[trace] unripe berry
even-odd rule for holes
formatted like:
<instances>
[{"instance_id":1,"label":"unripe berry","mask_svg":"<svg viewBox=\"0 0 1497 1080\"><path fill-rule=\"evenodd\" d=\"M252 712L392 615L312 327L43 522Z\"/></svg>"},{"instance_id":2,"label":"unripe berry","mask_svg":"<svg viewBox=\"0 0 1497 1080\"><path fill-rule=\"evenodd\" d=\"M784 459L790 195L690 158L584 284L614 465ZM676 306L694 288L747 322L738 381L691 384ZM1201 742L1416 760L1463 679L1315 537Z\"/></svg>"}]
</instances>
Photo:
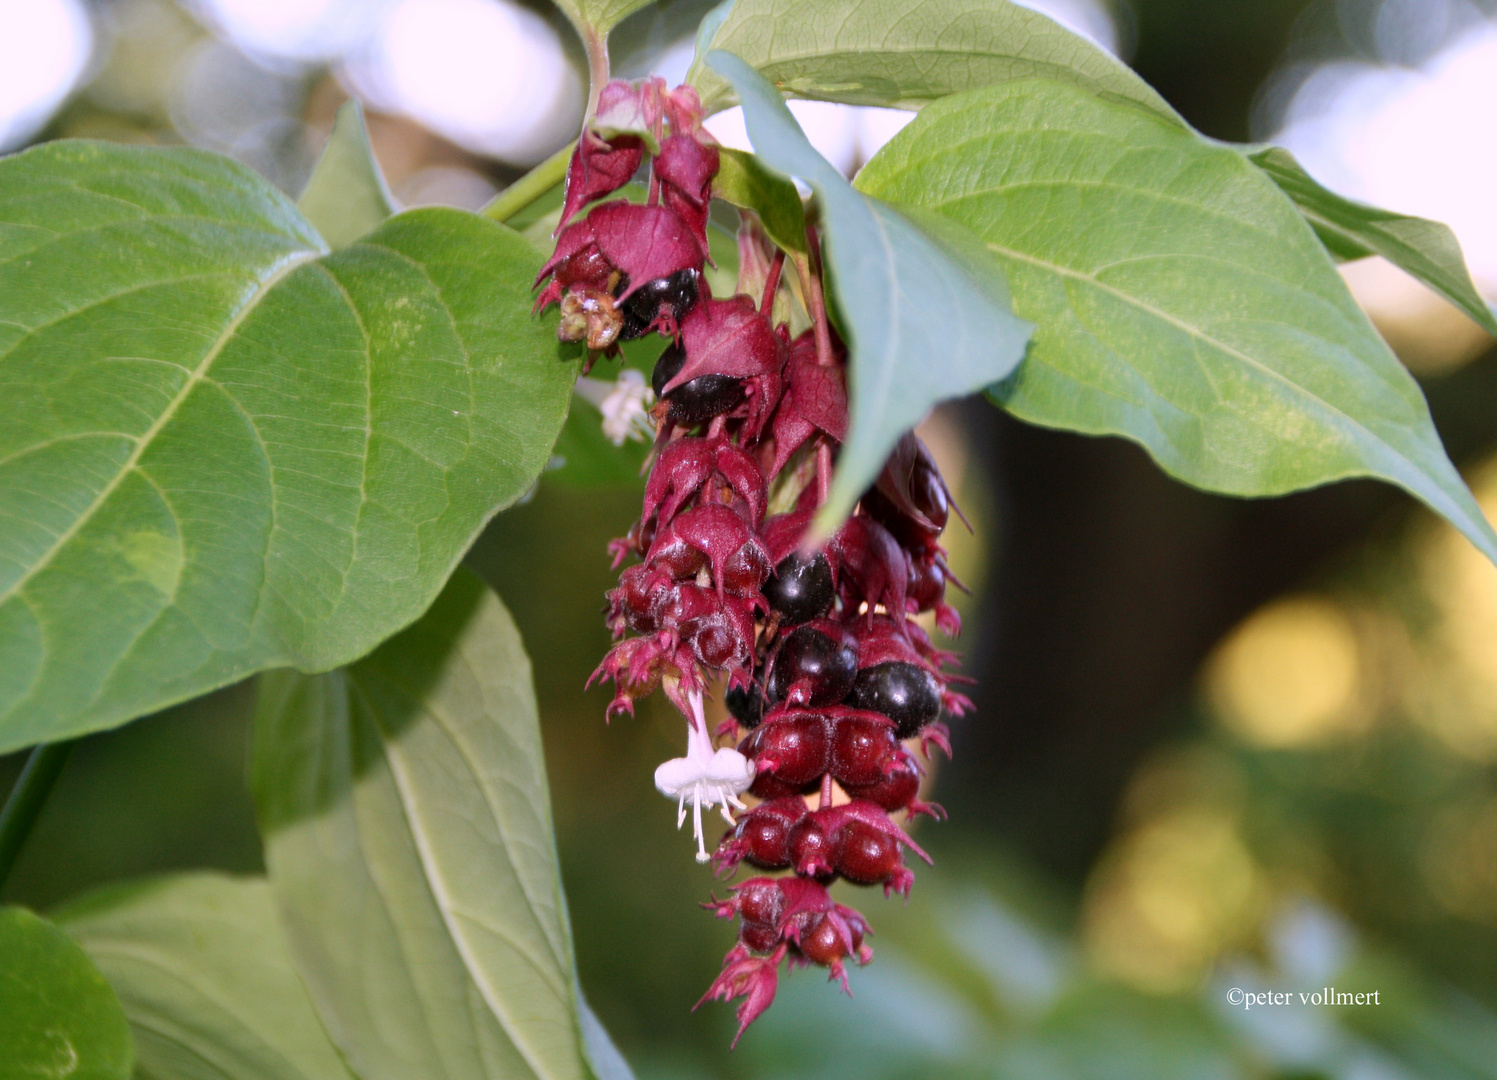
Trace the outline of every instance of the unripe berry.
<instances>
[{"instance_id":1,"label":"unripe berry","mask_svg":"<svg viewBox=\"0 0 1497 1080\"><path fill-rule=\"evenodd\" d=\"M836 859L836 845L824 826L820 814L812 813L804 816L789 831L787 840L789 861L798 876L826 880L834 874Z\"/></svg>"},{"instance_id":2,"label":"unripe berry","mask_svg":"<svg viewBox=\"0 0 1497 1080\"><path fill-rule=\"evenodd\" d=\"M781 936L778 928L773 925L744 921L739 928L739 942L751 952L761 954L769 953L778 945Z\"/></svg>"},{"instance_id":3,"label":"unripe berry","mask_svg":"<svg viewBox=\"0 0 1497 1080\"><path fill-rule=\"evenodd\" d=\"M899 661L891 661L860 670L846 700L849 707L881 713L895 722L898 739L914 737L922 727L938 718L941 710L941 687L934 675L920 665Z\"/></svg>"},{"instance_id":4,"label":"unripe berry","mask_svg":"<svg viewBox=\"0 0 1497 1080\"><path fill-rule=\"evenodd\" d=\"M846 924L852 939L852 948L850 949L836 918L830 913L813 915L801 932L798 948L806 958L821 966L831 966L857 951L862 945L861 928L855 923Z\"/></svg>"},{"instance_id":5,"label":"unripe berry","mask_svg":"<svg viewBox=\"0 0 1497 1080\"><path fill-rule=\"evenodd\" d=\"M796 712L779 714L761 724L739 746L739 752L756 762L758 770L751 792L763 798L772 798L798 790L805 785L817 780L828 770L829 741L826 718L815 713Z\"/></svg>"},{"instance_id":6,"label":"unripe berry","mask_svg":"<svg viewBox=\"0 0 1497 1080\"><path fill-rule=\"evenodd\" d=\"M920 783L920 774L913 757L905 754L897 756L889 772L870 785L850 785L846 788L850 797L869 801L888 811L907 808L918 795Z\"/></svg>"},{"instance_id":7,"label":"unripe berry","mask_svg":"<svg viewBox=\"0 0 1497 1080\"><path fill-rule=\"evenodd\" d=\"M853 714L839 716L835 719L833 736L830 741L830 773L843 787L866 787L883 778L896 759L900 748L891 725L874 716Z\"/></svg>"},{"instance_id":8,"label":"unripe berry","mask_svg":"<svg viewBox=\"0 0 1497 1080\"><path fill-rule=\"evenodd\" d=\"M735 902L738 912L744 921L774 926L779 923L785 904L785 896L777 880L769 878L756 878L744 882L736 890Z\"/></svg>"},{"instance_id":9,"label":"unripe berry","mask_svg":"<svg viewBox=\"0 0 1497 1080\"><path fill-rule=\"evenodd\" d=\"M850 881L862 884L881 883L890 878L902 864L898 841L893 835L878 830L859 820L848 820L839 829L835 838L835 871Z\"/></svg>"},{"instance_id":10,"label":"unripe berry","mask_svg":"<svg viewBox=\"0 0 1497 1080\"><path fill-rule=\"evenodd\" d=\"M831 608L835 593L830 567L824 554L818 552L807 558L795 552L785 558L775 567L774 574L764 585L763 593L772 610L780 614L785 624L794 625L820 618Z\"/></svg>"},{"instance_id":11,"label":"unripe berry","mask_svg":"<svg viewBox=\"0 0 1497 1080\"><path fill-rule=\"evenodd\" d=\"M791 865L790 835L796 824L808 814L805 801L797 795L764 802L741 817L723 846L728 856L724 861L735 861L739 857L764 869L779 869Z\"/></svg>"}]
</instances>

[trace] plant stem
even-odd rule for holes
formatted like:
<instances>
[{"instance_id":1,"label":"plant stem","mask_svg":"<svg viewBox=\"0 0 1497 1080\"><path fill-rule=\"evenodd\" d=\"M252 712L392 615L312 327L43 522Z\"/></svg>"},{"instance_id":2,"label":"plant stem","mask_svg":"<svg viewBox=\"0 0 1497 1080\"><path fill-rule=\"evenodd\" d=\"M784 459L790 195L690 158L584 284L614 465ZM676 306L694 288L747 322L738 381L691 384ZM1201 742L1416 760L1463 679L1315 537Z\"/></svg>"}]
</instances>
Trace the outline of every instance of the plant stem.
<instances>
[{"instance_id":1,"label":"plant stem","mask_svg":"<svg viewBox=\"0 0 1497 1080\"><path fill-rule=\"evenodd\" d=\"M584 131L596 114L602 88L610 81L610 67L606 41L606 37L590 30L583 35L589 66L589 97L583 125Z\"/></svg>"},{"instance_id":2,"label":"plant stem","mask_svg":"<svg viewBox=\"0 0 1497 1080\"><path fill-rule=\"evenodd\" d=\"M502 222L507 220L532 203L564 179L576 142L565 146L510 185L479 211L480 215Z\"/></svg>"},{"instance_id":3,"label":"plant stem","mask_svg":"<svg viewBox=\"0 0 1497 1080\"><path fill-rule=\"evenodd\" d=\"M72 740L39 745L33 749L0 814L0 889L4 886L19 854L73 746Z\"/></svg>"}]
</instances>

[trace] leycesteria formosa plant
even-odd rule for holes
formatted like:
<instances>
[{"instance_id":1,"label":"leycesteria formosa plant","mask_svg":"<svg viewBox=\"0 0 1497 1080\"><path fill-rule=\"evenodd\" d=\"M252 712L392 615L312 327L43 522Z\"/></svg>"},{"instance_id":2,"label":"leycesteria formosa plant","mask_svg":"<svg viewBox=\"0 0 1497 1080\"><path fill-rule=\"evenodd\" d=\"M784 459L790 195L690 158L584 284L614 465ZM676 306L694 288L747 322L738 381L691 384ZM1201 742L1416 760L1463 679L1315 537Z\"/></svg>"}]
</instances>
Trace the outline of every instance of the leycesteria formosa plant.
<instances>
[{"instance_id":1,"label":"leycesteria formosa plant","mask_svg":"<svg viewBox=\"0 0 1497 1080\"><path fill-rule=\"evenodd\" d=\"M347 106L299 203L238 163L204 151L59 140L0 160L0 751L36 748L0 818L1 885L74 739L257 676L252 785L265 851L264 878L181 874L97 893L44 919L14 907L0 913L0 1062L49 1076L62 1038L81 1076L187 1078L203 1060L230 1078L627 1077L627 1067L581 996L560 884L530 668L516 627L492 590L457 564L487 522L547 476L606 474L631 438L649 444L639 518L618 524L605 618L616 639L593 677L612 686L611 716L659 688L685 721L685 752L656 768L653 784L692 828L696 858L730 882L719 900L704 869L702 905L738 928L705 1000L737 1000L739 1034L771 1005L785 967L817 965L838 981L872 957L869 921L828 891L836 881L909 897L918 818L945 816L925 791L931 758L970 709L955 655L931 640L960 631L942 533L961 511L915 426L940 402L975 394L1034 424L1131 438L1179 480L1228 495L1271 495L1361 475L1400 485L1497 557L1497 539L1443 449L1420 391L1346 291L1333 260L1382 254L1497 333L1447 228L1350 202L1320 187L1281 149L1205 140L1124 65L1036 13L1005 0L871 0L729 0L704 19L686 83L610 80L607 33L646 0L558 0L589 55L590 97L577 139L475 213L433 207L394 213L355 106ZM815 151L785 105L786 95L918 113L850 182ZM739 105L754 152L718 145L704 122ZM653 369L616 358L653 340Z\"/></svg>"}]
</instances>

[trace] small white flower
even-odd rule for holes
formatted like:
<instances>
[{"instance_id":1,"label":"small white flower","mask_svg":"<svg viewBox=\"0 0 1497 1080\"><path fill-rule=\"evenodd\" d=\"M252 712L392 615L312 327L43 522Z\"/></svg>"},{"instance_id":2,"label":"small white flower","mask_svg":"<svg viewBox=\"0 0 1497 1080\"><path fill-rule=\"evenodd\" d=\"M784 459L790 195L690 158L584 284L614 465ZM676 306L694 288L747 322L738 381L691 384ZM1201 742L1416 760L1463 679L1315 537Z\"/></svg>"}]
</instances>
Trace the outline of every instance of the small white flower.
<instances>
[{"instance_id":1,"label":"small white flower","mask_svg":"<svg viewBox=\"0 0 1497 1080\"><path fill-rule=\"evenodd\" d=\"M702 808L721 805L723 816L730 825L735 824L728 807L747 808L737 796L751 785L755 767L745 756L730 748L713 749L703 712L700 691L693 691L688 695L694 715L688 720L688 747L686 756L669 760L661 764L655 772L655 785L664 796L678 799L678 829L685 822L687 799L692 802L694 832L698 845L697 862L706 863L710 857L706 851L702 823Z\"/></svg>"},{"instance_id":2,"label":"small white flower","mask_svg":"<svg viewBox=\"0 0 1497 1080\"><path fill-rule=\"evenodd\" d=\"M634 369L624 368L613 383L586 377L578 378L576 392L598 408L602 414L602 430L615 446L621 446L627 440L647 442L653 439L655 432L648 414L649 407L653 404L654 396L642 373Z\"/></svg>"}]
</instances>

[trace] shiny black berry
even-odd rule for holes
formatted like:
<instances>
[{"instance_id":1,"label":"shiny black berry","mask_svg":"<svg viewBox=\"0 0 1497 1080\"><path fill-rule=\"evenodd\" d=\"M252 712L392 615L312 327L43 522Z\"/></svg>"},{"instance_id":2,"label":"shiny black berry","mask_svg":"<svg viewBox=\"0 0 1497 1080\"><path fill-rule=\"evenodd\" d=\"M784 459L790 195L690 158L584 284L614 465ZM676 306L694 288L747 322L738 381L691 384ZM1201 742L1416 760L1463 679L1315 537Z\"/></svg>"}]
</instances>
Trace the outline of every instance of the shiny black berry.
<instances>
[{"instance_id":1,"label":"shiny black berry","mask_svg":"<svg viewBox=\"0 0 1497 1080\"><path fill-rule=\"evenodd\" d=\"M621 303L624 320L619 340L634 340L645 336L663 309L678 323L697 303L700 297L700 273L694 268L686 268L669 276L648 281ZM627 285L621 282L620 291Z\"/></svg>"},{"instance_id":2,"label":"shiny black berry","mask_svg":"<svg viewBox=\"0 0 1497 1080\"><path fill-rule=\"evenodd\" d=\"M795 552L781 561L768 581L764 584L762 592L772 610L780 614L784 622L791 625L807 622L821 617L831 608L835 593L830 567L824 555L818 551L808 559Z\"/></svg>"},{"instance_id":3,"label":"shiny black berry","mask_svg":"<svg viewBox=\"0 0 1497 1080\"><path fill-rule=\"evenodd\" d=\"M855 637L833 626L835 637L811 624L798 628L785 638L774 660L766 688L769 701L777 703L790 697L795 705L817 707L838 704L849 693L857 676L857 647Z\"/></svg>"},{"instance_id":4,"label":"shiny black berry","mask_svg":"<svg viewBox=\"0 0 1497 1080\"><path fill-rule=\"evenodd\" d=\"M724 696L725 704L730 715L745 729L754 729L762 720L766 706L762 691L756 683L746 687L736 687L728 690Z\"/></svg>"},{"instance_id":5,"label":"shiny black berry","mask_svg":"<svg viewBox=\"0 0 1497 1080\"><path fill-rule=\"evenodd\" d=\"M734 409L744 401L746 394L742 381L730 376L712 374L700 376L676 388L668 395L662 395L663 388L679 373L685 362L685 351L680 342L674 342L661 353L652 372L652 387L657 396L669 404L669 420L679 426L687 427L704 422Z\"/></svg>"},{"instance_id":6,"label":"shiny black berry","mask_svg":"<svg viewBox=\"0 0 1497 1080\"><path fill-rule=\"evenodd\" d=\"M898 739L913 738L925 725L939 718L941 708L941 696L939 683L930 672L917 665L900 661L892 661L866 668L859 672L845 703L853 708L880 713L894 721Z\"/></svg>"}]
</instances>

